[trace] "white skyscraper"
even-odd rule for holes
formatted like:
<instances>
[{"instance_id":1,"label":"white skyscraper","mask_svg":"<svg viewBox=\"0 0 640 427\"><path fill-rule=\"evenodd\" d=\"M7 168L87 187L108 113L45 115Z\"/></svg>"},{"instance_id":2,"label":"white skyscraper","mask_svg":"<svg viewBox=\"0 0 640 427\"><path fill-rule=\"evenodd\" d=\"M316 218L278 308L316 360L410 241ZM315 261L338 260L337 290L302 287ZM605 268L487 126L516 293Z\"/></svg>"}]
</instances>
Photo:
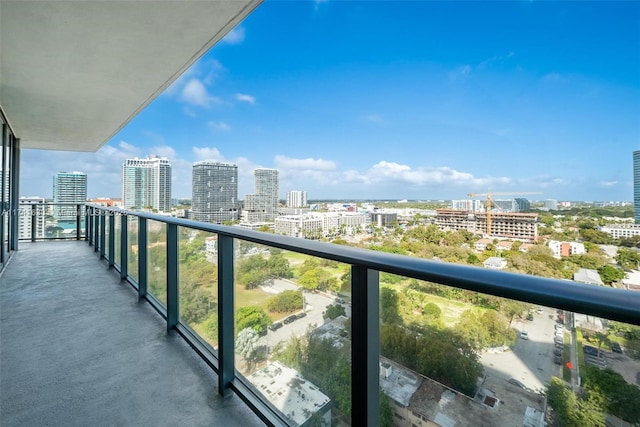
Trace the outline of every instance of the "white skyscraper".
<instances>
[{"instance_id":1,"label":"white skyscraper","mask_svg":"<svg viewBox=\"0 0 640 427\"><path fill-rule=\"evenodd\" d=\"M156 209L160 211L170 211L171 207L171 166L168 159L152 156L145 159L127 159L122 167L122 197L123 207L126 209L136 208L137 209L149 208Z\"/></svg>"},{"instance_id":2,"label":"white skyscraper","mask_svg":"<svg viewBox=\"0 0 640 427\"><path fill-rule=\"evenodd\" d=\"M37 239L45 238L45 223L46 213L44 204L46 200L42 197L20 197L19 201L20 205L19 224L19 239L31 239L33 230L33 236Z\"/></svg>"},{"instance_id":3,"label":"white skyscraper","mask_svg":"<svg viewBox=\"0 0 640 427\"><path fill-rule=\"evenodd\" d=\"M294 191L290 191L286 193L286 206L289 208L301 208L307 206L307 191L296 190Z\"/></svg>"}]
</instances>

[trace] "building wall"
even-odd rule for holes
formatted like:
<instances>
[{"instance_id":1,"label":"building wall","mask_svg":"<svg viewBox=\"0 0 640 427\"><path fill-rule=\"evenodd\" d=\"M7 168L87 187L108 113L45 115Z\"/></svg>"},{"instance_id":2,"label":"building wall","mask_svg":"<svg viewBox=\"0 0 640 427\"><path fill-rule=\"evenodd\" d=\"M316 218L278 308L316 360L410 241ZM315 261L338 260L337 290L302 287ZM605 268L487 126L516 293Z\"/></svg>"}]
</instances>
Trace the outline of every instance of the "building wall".
<instances>
[{"instance_id":1,"label":"building wall","mask_svg":"<svg viewBox=\"0 0 640 427\"><path fill-rule=\"evenodd\" d=\"M194 164L192 170L192 195L191 218L197 221L220 223L224 221L233 221L238 220L238 170L236 165L216 162L203 161Z\"/></svg>"},{"instance_id":2,"label":"building wall","mask_svg":"<svg viewBox=\"0 0 640 427\"><path fill-rule=\"evenodd\" d=\"M617 239L624 237L628 238L633 236L640 235L640 224L609 224L600 228L600 231L606 232L612 236L612 238Z\"/></svg>"},{"instance_id":3,"label":"building wall","mask_svg":"<svg viewBox=\"0 0 640 427\"><path fill-rule=\"evenodd\" d=\"M634 218L636 223L640 223L640 150L633 152L633 171L634 193Z\"/></svg>"},{"instance_id":4,"label":"building wall","mask_svg":"<svg viewBox=\"0 0 640 427\"><path fill-rule=\"evenodd\" d=\"M294 191L290 191L286 193L286 206L289 208L301 208L307 206L307 191L296 190Z\"/></svg>"},{"instance_id":5,"label":"building wall","mask_svg":"<svg viewBox=\"0 0 640 427\"><path fill-rule=\"evenodd\" d=\"M255 180L256 194L260 196L263 200L264 212L264 219L261 221L273 221L277 213L277 209L279 200L279 174L278 170L272 169L256 169L254 172Z\"/></svg>"},{"instance_id":6,"label":"building wall","mask_svg":"<svg viewBox=\"0 0 640 427\"><path fill-rule=\"evenodd\" d=\"M18 227L18 239L31 239L32 235L32 220L35 215L35 238L37 239L45 237L45 224L46 210L44 205L45 199L40 197L21 197L19 201L20 205ZM34 211L32 205L36 205L35 212Z\"/></svg>"},{"instance_id":7,"label":"building wall","mask_svg":"<svg viewBox=\"0 0 640 427\"><path fill-rule=\"evenodd\" d=\"M54 208L54 218L61 221L67 221L76 220L76 207L72 204L84 204L87 199L87 175L82 172L60 172L53 177L53 203L69 203L69 206L59 206Z\"/></svg>"},{"instance_id":8,"label":"building wall","mask_svg":"<svg viewBox=\"0 0 640 427\"><path fill-rule=\"evenodd\" d=\"M171 166L169 160L165 158L155 157L151 157L144 159L127 159L122 167L122 204L125 209L129 209L133 208L142 209L150 207L159 211L166 212L171 211Z\"/></svg>"}]
</instances>

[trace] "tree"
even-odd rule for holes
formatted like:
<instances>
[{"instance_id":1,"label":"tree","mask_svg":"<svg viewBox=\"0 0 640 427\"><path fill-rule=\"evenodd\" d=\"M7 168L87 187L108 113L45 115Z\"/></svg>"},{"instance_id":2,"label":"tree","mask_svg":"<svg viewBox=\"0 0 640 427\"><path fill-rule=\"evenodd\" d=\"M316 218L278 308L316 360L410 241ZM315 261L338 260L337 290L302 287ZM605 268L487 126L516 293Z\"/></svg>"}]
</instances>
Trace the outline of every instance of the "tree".
<instances>
[{"instance_id":1,"label":"tree","mask_svg":"<svg viewBox=\"0 0 640 427\"><path fill-rule=\"evenodd\" d=\"M267 267L271 276L281 278L293 278L293 271L292 271L288 260L284 257L282 253L277 253L270 256L266 263L266 267Z\"/></svg>"},{"instance_id":2,"label":"tree","mask_svg":"<svg viewBox=\"0 0 640 427\"><path fill-rule=\"evenodd\" d=\"M435 324L439 323L442 319L442 312L439 306L432 302L428 302L423 308L422 313L428 323Z\"/></svg>"},{"instance_id":3,"label":"tree","mask_svg":"<svg viewBox=\"0 0 640 427\"><path fill-rule=\"evenodd\" d=\"M380 318L383 323L401 323L402 321L399 313L398 300L398 296L395 290L385 286L380 288Z\"/></svg>"},{"instance_id":4,"label":"tree","mask_svg":"<svg viewBox=\"0 0 640 427\"><path fill-rule=\"evenodd\" d=\"M608 264L598 268L598 272L601 278L604 283L610 285L613 283L624 279L625 275L624 271L612 266Z\"/></svg>"},{"instance_id":5,"label":"tree","mask_svg":"<svg viewBox=\"0 0 640 427\"><path fill-rule=\"evenodd\" d=\"M562 380L556 377L552 377L547 388L546 396L547 394L548 403L553 409L556 417L557 417L555 425L574 427L579 427L577 396L572 391L567 388Z\"/></svg>"},{"instance_id":6,"label":"tree","mask_svg":"<svg viewBox=\"0 0 640 427\"><path fill-rule=\"evenodd\" d=\"M245 328L239 332L235 342L235 346L237 353L241 355L245 360L247 364L247 368L250 372L251 368L251 364L254 359L256 355L257 346L258 338L256 331L251 328Z\"/></svg>"},{"instance_id":7,"label":"tree","mask_svg":"<svg viewBox=\"0 0 640 427\"><path fill-rule=\"evenodd\" d=\"M617 252L616 259L618 263L622 268L626 270L637 269L640 264L640 252L636 251L632 249L623 248L619 248Z\"/></svg>"},{"instance_id":8,"label":"tree","mask_svg":"<svg viewBox=\"0 0 640 427\"><path fill-rule=\"evenodd\" d=\"M304 308L303 307L303 299L302 291L286 290L270 298L267 303L267 307L270 312L290 312Z\"/></svg>"},{"instance_id":9,"label":"tree","mask_svg":"<svg viewBox=\"0 0 640 427\"><path fill-rule=\"evenodd\" d=\"M393 427L393 409L389 398L380 388L380 395L379 399L380 405L380 427Z\"/></svg>"},{"instance_id":10,"label":"tree","mask_svg":"<svg viewBox=\"0 0 640 427\"><path fill-rule=\"evenodd\" d=\"M272 323L271 319L261 307L253 306L243 306L236 311L236 331L241 331L245 329L250 328L258 333L262 331Z\"/></svg>"},{"instance_id":11,"label":"tree","mask_svg":"<svg viewBox=\"0 0 640 427\"><path fill-rule=\"evenodd\" d=\"M344 307L342 305L338 304L332 304L327 306L325 311L323 313L323 318L326 319L333 320L338 317L341 316L346 316L346 312Z\"/></svg>"}]
</instances>

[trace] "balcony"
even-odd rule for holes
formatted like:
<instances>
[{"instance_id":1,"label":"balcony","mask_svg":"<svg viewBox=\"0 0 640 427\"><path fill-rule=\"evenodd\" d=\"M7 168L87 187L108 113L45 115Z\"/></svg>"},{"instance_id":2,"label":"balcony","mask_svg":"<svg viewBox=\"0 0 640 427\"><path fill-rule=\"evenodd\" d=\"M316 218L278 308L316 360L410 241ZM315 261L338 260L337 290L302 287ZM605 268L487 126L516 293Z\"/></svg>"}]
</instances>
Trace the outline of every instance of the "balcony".
<instances>
[{"instance_id":1,"label":"balcony","mask_svg":"<svg viewBox=\"0 0 640 427\"><path fill-rule=\"evenodd\" d=\"M469 407L490 406L502 422L523 421L495 403L516 392L539 413L545 412L539 394L551 375L563 377L576 390L586 362L600 363L606 357L598 353L581 356L582 334L577 335L573 313L627 323L640 324L640 293L487 270L261 233L241 229L91 205L84 212L85 241L23 243L4 272L0 284L2 316L1 405L3 420L9 425L40 424L83 425L111 420L110 424L229 424L305 425L323 421L333 424L380 425L380 386L391 396L397 424L442 418L428 412L435 392L455 401L447 417L465 425L464 415L473 414ZM521 339L514 345L510 364L523 375L509 379L499 355L482 354L485 375L470 391L447 383L446 373L436 372L428 378L386 344L383 334L405 332L385 320L388 293L379 286L387 273L437 286L444 285L453 292L493 296L540 305L533 323L517 318L511 326L519 330L529 329L528 340ZM280 358L253 359L243 352L246 339L238 322L244 308L256 303L254 294L237 285L247 260L263 251L268 258L280 253L268 248L284 251L290 259L326 260L350 273L345 285L350 302L326 293L302 292L302 307L277 327L250 338L272 356L280 346ZM336 331L328 348L325 339L312 341L324 353L347 355L335 362L347 376L332 377L338 371L331 364L313 372L305 364L298 371L282 364L282 345L295 331L318 334L329 336ZM215 246L203 266L215 265L215 275L199 275L186 260L196 257L188 243L201 238ZM555 335L564 362L572 362L573 368L553 365L554 307L566 322ZM320 311L326 302L344 308L348 323L323 322ZM264 277L265 287L287 286L288 281ZM429 360L429 347L422 348L421 360ZM437 346L448 345L445 337Z\"/></svg>"}]
</instances>

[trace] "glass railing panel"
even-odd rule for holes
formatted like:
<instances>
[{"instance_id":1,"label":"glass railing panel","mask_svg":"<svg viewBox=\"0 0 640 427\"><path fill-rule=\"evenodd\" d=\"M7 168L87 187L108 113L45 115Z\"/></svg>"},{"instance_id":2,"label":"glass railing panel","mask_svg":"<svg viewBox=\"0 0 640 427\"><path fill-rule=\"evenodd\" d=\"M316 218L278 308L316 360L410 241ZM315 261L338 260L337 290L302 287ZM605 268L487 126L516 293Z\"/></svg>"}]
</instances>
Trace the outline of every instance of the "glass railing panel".
<instances>
[{"instance_id":1,"label":"glass railing panel","mask_svg":"<svg viewBox=\"0 0 640 427\"><path fill-rule=\"evenodd\" d=\"M111 232L110 228L110 217L111 213L108 211L103 211L105 224L105 233L104 246L105 244L104 250L105 256L108 260L110 255L110 253L109 255L110 247L109 240Z\"/></svg>"},{"instance_id":2,"label":"glass railing panel","mask_svg":"<svg viewBox=\"0 0 640 427\"><path fill-rule=\"evenodd\" d=\"M218 301L217 234L209 233L183 227L178 227L179 243L179 314L180 322L187 325L216 350L218 345Z\"/></svg>"},{"instance_id":3,"label":"glass railing panel","mask_svg":"<svg viewBox=\"0 0 640 427\"><path fill-rule=\"evenodd\" d=\"M131 215L127 216L127 222L128 232L127 236L128 240L127 246L128 250L128 275L138 282L138 258L139 260L138 251L138 217Z\"/></svg>"},{"instance_id":4,"label":"glass railing panel","mask_svg":"<svg viewBox=\"0 0 640 427\"><path fill-rule=\"evenodd\" d=\"M114 212L114 244L115 242L114 251L115 256L114 261L115 265L120 266L121 262L121 238L122 216L118 212Z\"/></svg>"},{"instance_id":5,"label":"glass railing panel","mask_svg":"<svg viewBox=\"0 0 640 427\"><path fill-rule=\"evenodd\" d=\"M450 423L457 425L476 425L480 419L487 425L505 425L522 423L525 414L533 420L531 425L544 425L544 391L551 378L562 374L562 360L556 358L556 354L564 355L563 338L556 338L556 312L552 309L385 273L380 273L380 385L382 390L380 412L382 426L391 422L423 425L419 422Z\"/></svg>"},{"instance_id":6,"label":"glass railing panel","mask_svg":"<svg viewBox=\"0 0 640 427\"><path fill-rule=\"evenodd\" d=\"M235 240L235 263L236 369L294 425L349 425L351 421L351 347L350 266L331 261Z\"/></svg>"},{"instance_id":7,"label":"glass railing panel","mask_svg":"<svg viewBox=\"0 0 640 427\"><path fill-rule=\"evenodd\" d=\"M389 274L380 273L380 382L382 390L380 412L382 425L403 423L417 425L426 422L474 425L480 420L487 425L511 425L526 417L533 426L551 420L553 425L605 425L605 417L613 416L632 424L640 421L640 326L633 326L600 318L459 289ZM556 409L549 412L546 405Z\"/></svg>"},{"instance_id":8,"label":"glass railing panel","mask_svg":"<svg viewBox=\"0 0 640 427\"><path fill-rule=\"evenodd\" d=\"M166 277L167 273L166 268L167 253L166 240L166 224L162 222L151 220L147 220L147 250L148 264L147 269L148 273L148 291L166 307L166 294L167 284Z\"/></svg>"},{"instance_id":9,"label":"glass railing panel","mask_svg":"<svg viewBox=\"0 0 640 427\"><path fill-rule=\"evenodd\" d=\"M546 395L552 421L557 425L605 425L605 419L608 425L635 425L640 422L640 360L640 326L613 321L594 316L557 310L556 337L564 335L564 350L561 358L556 361L561 364L562 370L560 374L553 377L547 386Z\"/></svg>"}]
</instances>

